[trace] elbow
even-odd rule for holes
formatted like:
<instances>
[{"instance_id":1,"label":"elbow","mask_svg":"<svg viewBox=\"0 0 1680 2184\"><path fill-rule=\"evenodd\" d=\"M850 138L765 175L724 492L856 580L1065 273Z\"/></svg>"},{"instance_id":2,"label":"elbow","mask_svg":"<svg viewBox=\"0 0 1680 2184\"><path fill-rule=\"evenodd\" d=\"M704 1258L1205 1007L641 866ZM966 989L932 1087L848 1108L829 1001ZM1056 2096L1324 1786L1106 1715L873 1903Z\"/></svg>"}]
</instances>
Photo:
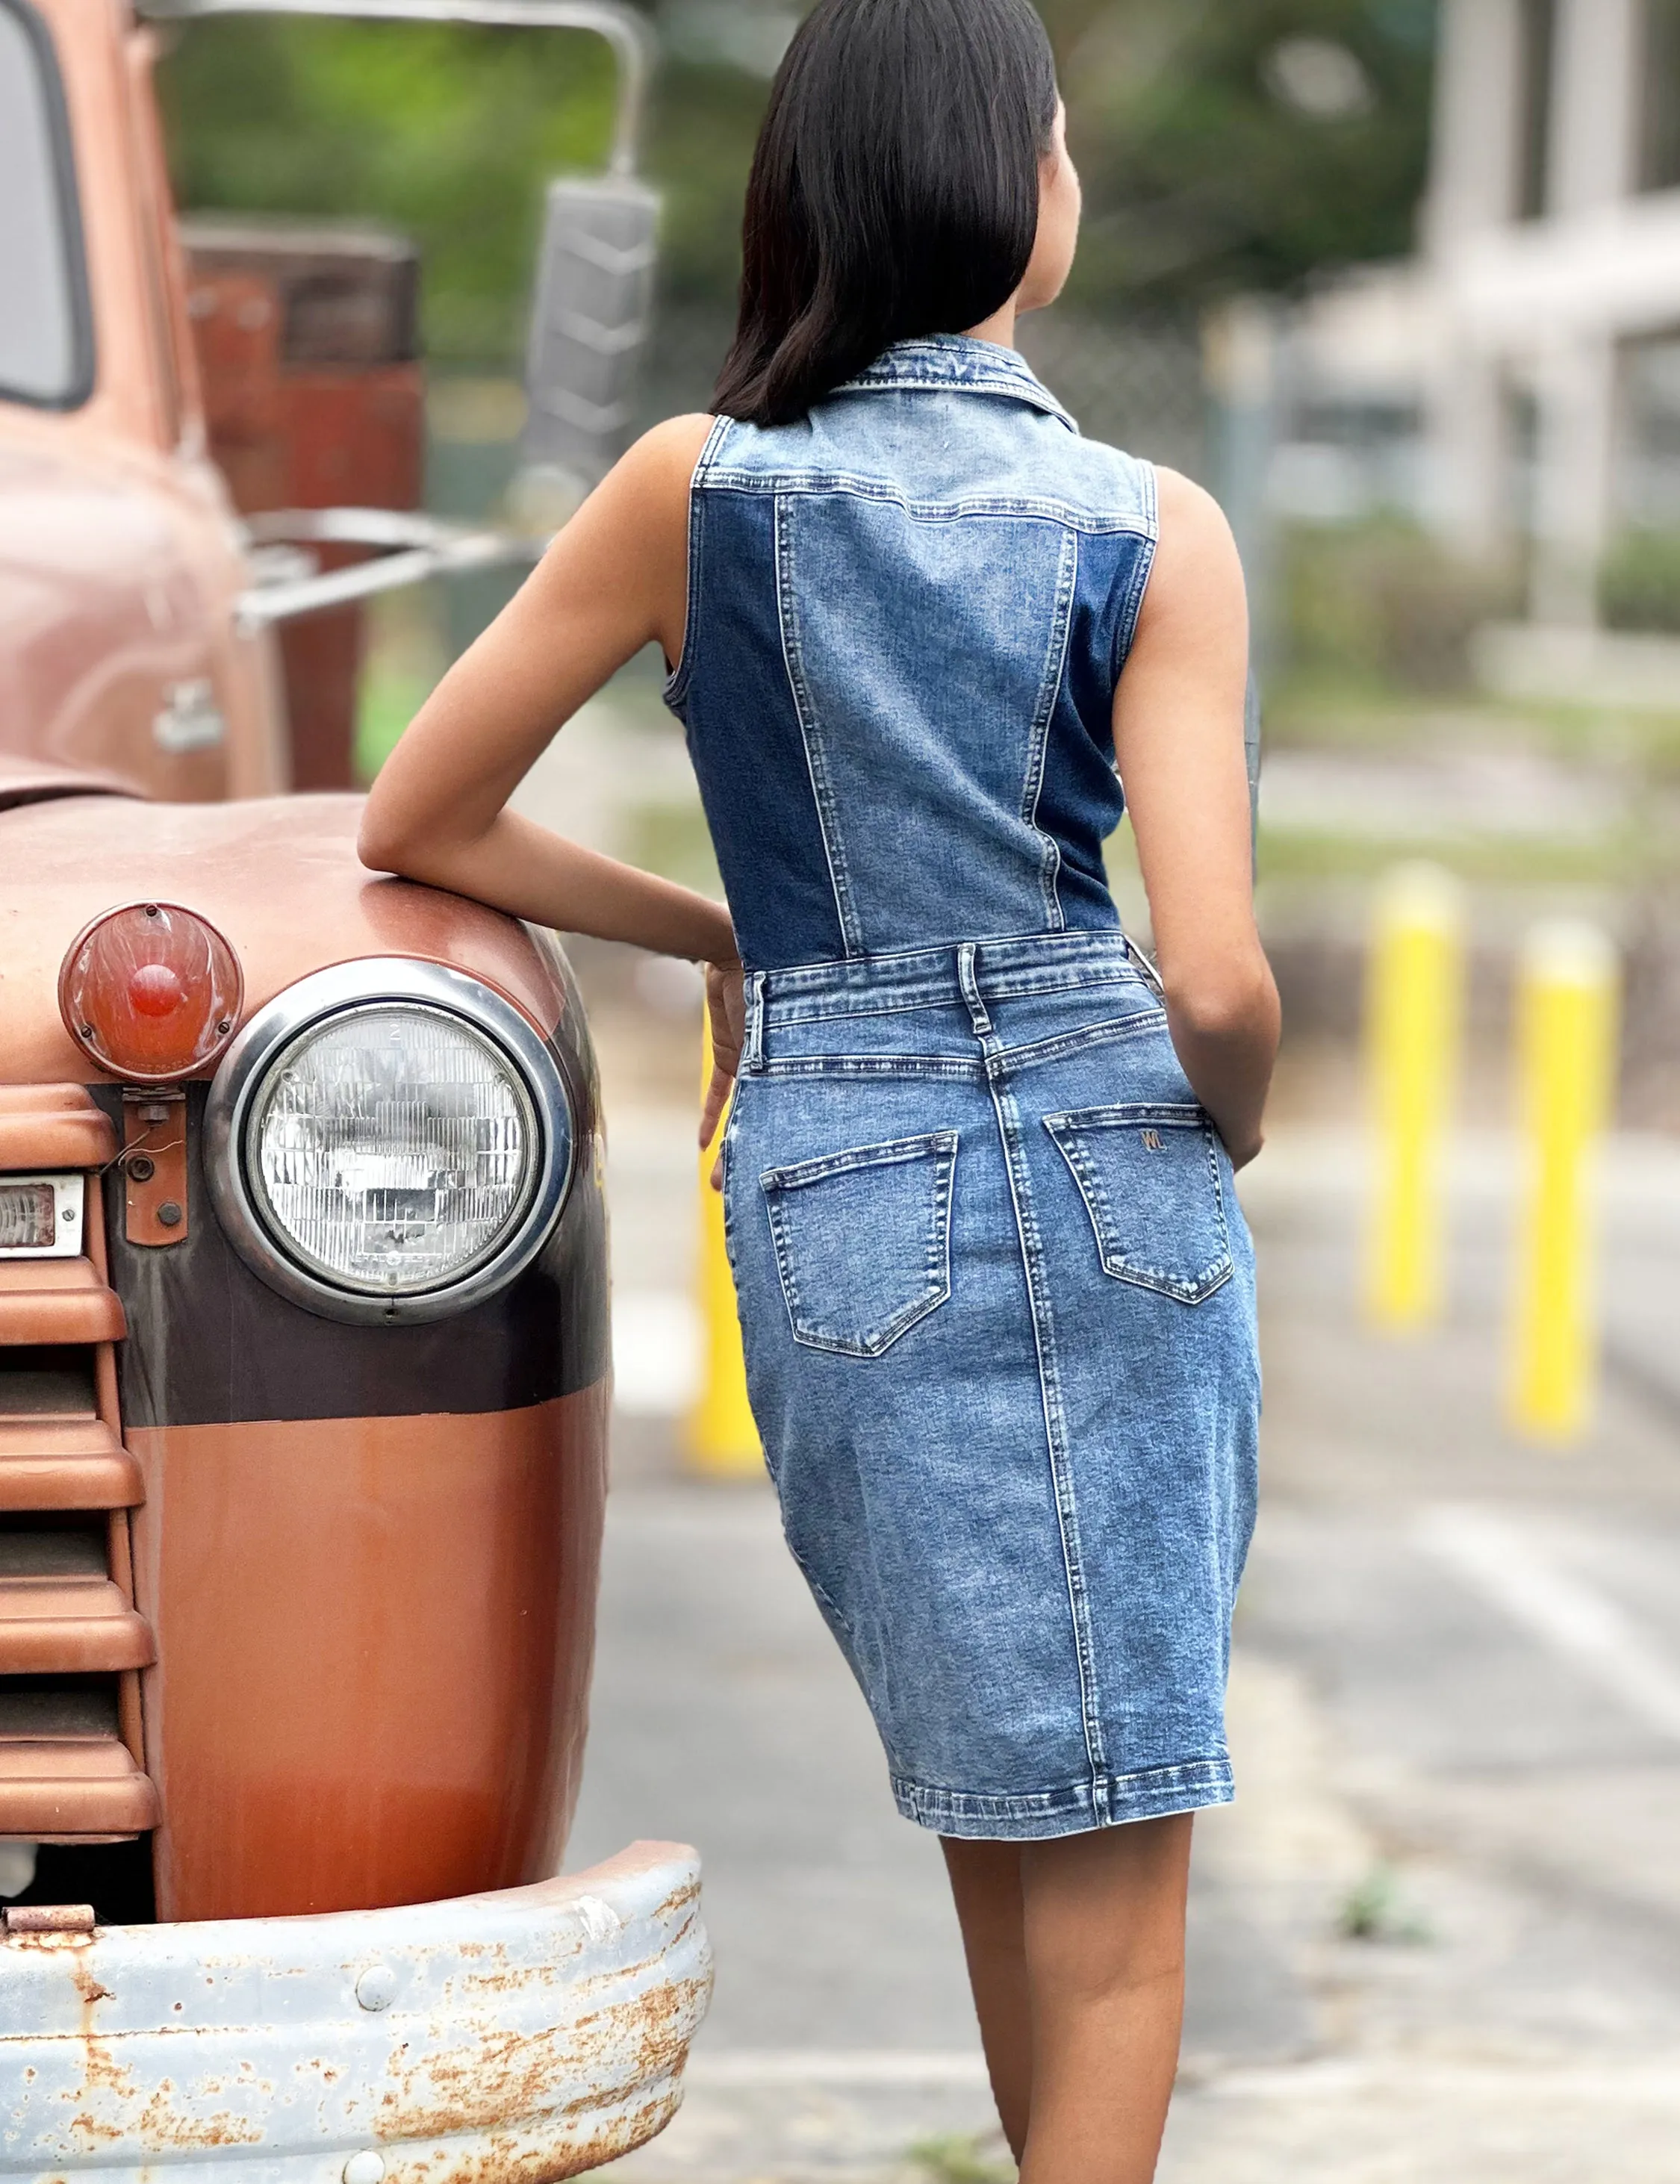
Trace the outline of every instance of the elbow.
<instances>
[{"instance_id":1,"label":"elbow","mask_svg":"<svg viewBox=\"0 0 1680 2184\"><path fill-rule=\"evenodd\" d=\"M383 809L376 793L364 807L357 837L357 852L362 864L371 871L398 874L407 870L409 845L404 832Z\"/></svg>"},{"instance_id":2,"label":"elbow","mask_svg":"<svg viewBox=\"0 0 1680 2184\"><path fill-rule=\"evenodd\" d=\"M1171 1014L1180 1029L1201 1046L1247 1045L1261 1041L1275 1046L1279 1029L1279 1006L1276 987L1264 956L1257 951L1252 961L1204 971L1180 982L1168 982L1168 1000Z\"/></svg>"}]
</instances>

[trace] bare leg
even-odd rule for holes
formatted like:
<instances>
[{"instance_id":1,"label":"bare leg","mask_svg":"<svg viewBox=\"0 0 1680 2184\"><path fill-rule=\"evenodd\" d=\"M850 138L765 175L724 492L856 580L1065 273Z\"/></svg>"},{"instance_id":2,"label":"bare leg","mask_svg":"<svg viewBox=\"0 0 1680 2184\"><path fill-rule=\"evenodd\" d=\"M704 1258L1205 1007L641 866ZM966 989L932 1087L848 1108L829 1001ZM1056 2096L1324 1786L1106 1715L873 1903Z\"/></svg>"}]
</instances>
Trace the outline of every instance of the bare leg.
<instances>
[{"instance_id":1,"label":"bare leg","mask_svg":"<svg viewBox=\"0 0 1680 2184\"><path fill-rule=\"evenodd\" d=\"M943 1844L963 1938L965 1958L993 2093L1004 2131L1015 2159L1021 2161L1026 2138L1032 2087L1032 2028L1023 1921L1021 1846L1014 1842L944 1839Z\"/></svg>"},{"instance_id":2,"label":"bare leg","mask_svg":"<svg viewBox=\"0 0 1680 2184\"><path fill-rule=\"evenodd\" d=\"M1185 1908L1192 1822L1182 1815L1021 1846L1022 1924L1032 2028L1031 2122L1021 2164L1021 2184L1151 2184L1177 2064L1182 2007Z\"/></svg>"}]
</instances>

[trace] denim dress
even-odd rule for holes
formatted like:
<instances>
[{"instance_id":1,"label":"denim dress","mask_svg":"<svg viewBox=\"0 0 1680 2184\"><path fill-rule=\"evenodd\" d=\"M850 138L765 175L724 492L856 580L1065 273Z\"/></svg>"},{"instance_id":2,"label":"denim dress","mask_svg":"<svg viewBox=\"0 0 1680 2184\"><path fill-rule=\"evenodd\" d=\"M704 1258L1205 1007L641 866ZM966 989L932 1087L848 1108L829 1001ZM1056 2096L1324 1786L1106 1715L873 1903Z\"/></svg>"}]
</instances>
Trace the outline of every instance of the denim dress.
<instances>
[{"instance_id":1,"label":"denim dress","mask_svg":"<svg viewBox=\"0 0 1680 2184\"><path fill-rule=\"evenodd\" d=\"M1015 352L965 337L901 343L797 424L768 430L720 420L705 444L691 493L689 622L666 699L685 724L748 979L747 1045L725 1144L726 1215L754 1407L790 1546L871 1708L901 1811L947 1836L1024 1841L1223 1803L1232 1794L1223 1720L1231 1614L1254 1518L1259 1390L1252 1250L1225 1150L1177 1063L1152 972L1123 935L1104 875L1103 841L1121 817L1111 712L1150 568L1158 517L1150 466L1087 439Z\"/></svg>"}]
</instances>

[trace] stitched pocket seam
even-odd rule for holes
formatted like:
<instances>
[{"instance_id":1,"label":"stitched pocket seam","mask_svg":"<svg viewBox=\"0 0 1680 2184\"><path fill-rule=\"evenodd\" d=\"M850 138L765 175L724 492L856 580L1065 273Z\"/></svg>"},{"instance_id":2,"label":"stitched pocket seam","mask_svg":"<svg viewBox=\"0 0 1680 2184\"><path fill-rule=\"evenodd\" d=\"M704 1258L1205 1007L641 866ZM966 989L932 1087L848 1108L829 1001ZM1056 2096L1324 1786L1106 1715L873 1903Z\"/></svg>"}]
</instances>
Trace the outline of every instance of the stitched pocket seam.
<instances>
[{"instance_id":1,"label":"stitched pocket seam","mask_svg":"<svg viewBox=\"0 0 1680 2184\"><path fill-rule=\"evenodd\" d=\"M1085 1203L1104 1272L1114 1279L1166 1295L1189 1306L1202 1303L1232 1278L1234 1269L1219 1164L1211 1128L1200 1108L1183 1104L1133 1102L1086 1109L1044 1117L1044 1125L1067 1165ZM1220 1249L1206 1267L1188 1277L1148 1263L1121 1248L1113 1201L1082 1140L1082 1134L1153 1127L1177 1129L1195 1128L1202 1134Z\"/></svg>"},{"instance_id":2,"label":"stitched pocket seam","mask_svg":"<svg viewBox=\"0 0 1680 2184\"><path fill-rule=\"evenodd\" d=\"M948 1130L876 1145L854 1148L807 1162L762 1172L760 1178L781 1284L794 1340L805 1347L861 1359L877 1358L951 1296L950 1217L959 1134ZM933 1167L932 1214L924 1255L922 1292L863 1334L848 1334L825 1325L807 1314L793 1261L792 1227L787 1201L787 1195L814 1184L871 1167L906 1164L930 1161Z\"/></svg>"}]
</instances>

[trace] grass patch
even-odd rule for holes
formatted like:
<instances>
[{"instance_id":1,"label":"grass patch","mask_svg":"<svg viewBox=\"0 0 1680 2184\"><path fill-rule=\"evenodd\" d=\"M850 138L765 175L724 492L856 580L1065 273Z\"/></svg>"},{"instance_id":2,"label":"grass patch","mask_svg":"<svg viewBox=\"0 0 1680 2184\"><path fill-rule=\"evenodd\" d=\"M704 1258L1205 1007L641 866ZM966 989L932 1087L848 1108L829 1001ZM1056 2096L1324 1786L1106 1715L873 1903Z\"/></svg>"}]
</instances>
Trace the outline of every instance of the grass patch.
<instances>
[{"instance_id":1,"label":"grass patch","mask_svg":"<svg viewBox=\"0 0 1680 2184\"><path fill-rule=\"evenodd\" d=\"M964 2136L948 2136L919 2142L910 2149L909 2159L925 2184L1015 2184L1017 2171L1012 2163L997 2161L987 2154L983 2138Z\"/></svg>"},{"instance_id":2,"label":"grass patch","mask_svg":"<svg viewBox=\"0 0 1680 2184\"><path fill-rule=\"evenodd\" d=\"M625 853L627 861L717 900L724 892L704 813L698 803L690 807L663 804L640 805L628 816Z\"/></svg>"},{"instance_id":3,"label":"grass patch","mask_svg":"<svg viewBox=\"0 0 1680 2184\"><path fill-rule=\"evenodd\" d=\"M374 780L411 721L431 693L432 682L421 674L386 669L375 658L364 671L359 691L353 761L358 779L367 784Z\"/></svg>"},{"instance_id":4,"label":"grass patch","mask_svg":"<svg viewBox=\"0 0 1680 2184\"><path fill-rule=\"evenodd\" d=\"M1397 1872L1386 1862L1375 1866L1348 1894L1338 1911L1336 1927L1343 1938L1373 1942L1424 1944L1435 1938L1422 1915L1404 1900Z\"/></svg>"},{"instance_id":5,"label":"grass patch","mask_svg":"<svg viewBox=\"0 0 1680 2184\"><path fill-rule=\"evenodd\" d=\"M1631 838L1621 833L1577 841L1488 836L1447 837L1429 840L1261 827L1258 867L1263 880L1299 881L1372 880L1398 862L1427 859L1468 883L1510 886L1559 884L1625 886L1659 881L1680 873L1680 842L1642 833Z\"/></svg>"}]
</instances>

